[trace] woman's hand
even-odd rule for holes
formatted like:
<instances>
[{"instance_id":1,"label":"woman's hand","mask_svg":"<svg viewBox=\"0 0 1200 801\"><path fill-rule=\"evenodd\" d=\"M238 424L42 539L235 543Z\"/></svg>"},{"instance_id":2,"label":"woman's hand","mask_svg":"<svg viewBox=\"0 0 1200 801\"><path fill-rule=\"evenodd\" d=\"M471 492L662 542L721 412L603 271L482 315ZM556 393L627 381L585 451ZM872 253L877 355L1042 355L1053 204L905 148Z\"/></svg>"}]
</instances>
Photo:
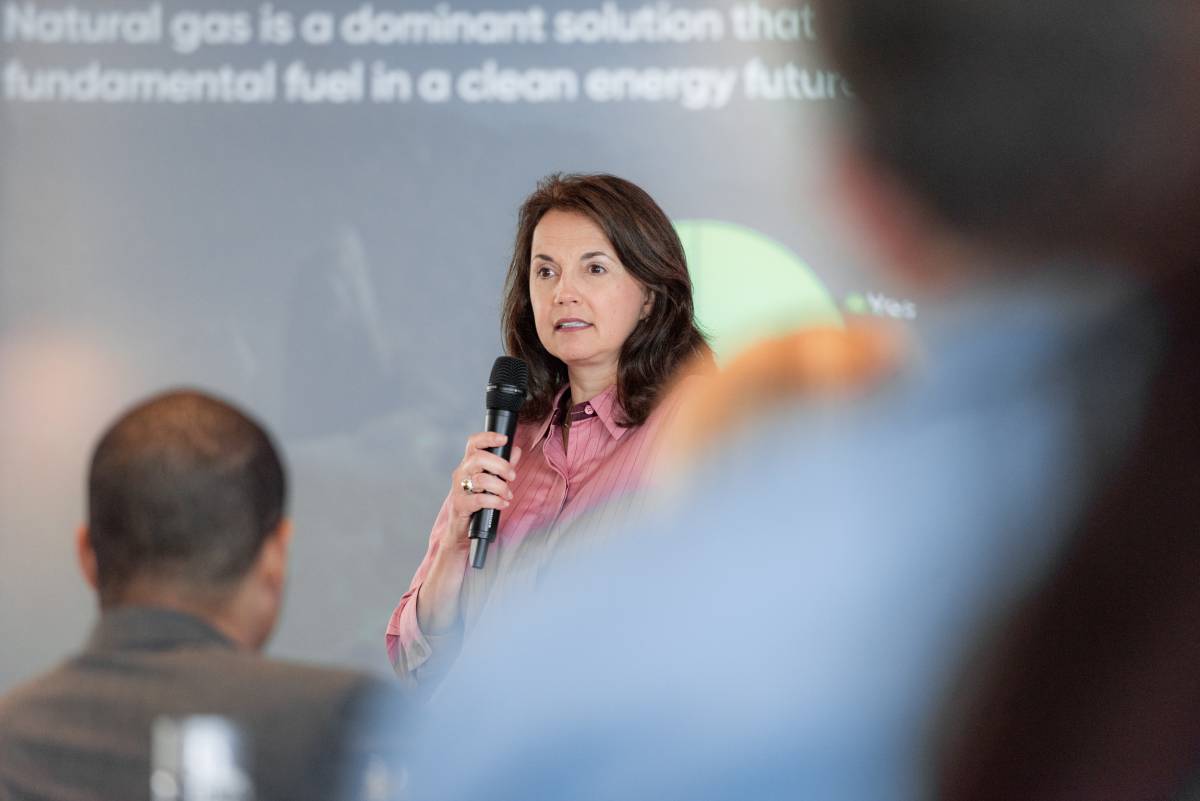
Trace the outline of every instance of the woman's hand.
<instances>
[{"instance_id":1,"label":"woman's hand","mask_svg":"<svg viewBox=\"0 0 1200 801\"><path fill-rule=\"evenodd\" d=\"M508 438L496 432L479 432L468 438L463 459L452 473L450 521L442 547L452 551L469 551L468 529L470 517L476 512L485 508L500 510L508 508L513 497L508 485L516 476L515 466L521 458L521 448L513 447L510 462L486 450L504 445ZM468 492L462 487L468 479L474 491Z\"/></svg>"},{"instance_id":2,"label":"woman's hand","mask_svg":"<svg viewBox=\"0 0 1200 801\"><path fill-rule=\"evenodd\" d=\"M515 466L521 458L521 449L512 448L511 461L506 461L485 449L502 446L507 440L505 436L492 432L479 432L468 439L463 459L453 472L449 504L448 524L438 532L438 550L416 598L418 623L422 631L428 634L436 634L452 629L460 620L460 595L469 547L468 531L471 515L484 508L503 510L509 506L513 495L507 484L516 477ZM468 478L474 491L468 492L462 487Z\"/></svg>"}]
</instances>

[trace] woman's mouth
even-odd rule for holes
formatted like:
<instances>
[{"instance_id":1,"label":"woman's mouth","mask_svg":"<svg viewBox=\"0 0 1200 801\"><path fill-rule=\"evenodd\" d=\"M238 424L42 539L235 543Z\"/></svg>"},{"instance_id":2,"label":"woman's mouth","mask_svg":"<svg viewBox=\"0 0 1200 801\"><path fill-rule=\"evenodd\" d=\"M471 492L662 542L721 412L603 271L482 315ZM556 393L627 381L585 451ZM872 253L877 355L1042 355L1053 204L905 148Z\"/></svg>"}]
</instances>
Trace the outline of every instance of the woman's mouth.
<instances>
[{"instance_id":1,"label":"woman's mouth","mask_svg":"<svg viewBox=\"0 0 1200 801\"><path fill-rule=\"evenodd\" d=\"M591 324L581 320L561 320L555 323L554 328L557 331L575 331L591 327Z\"/></svg>"}]
</instances>

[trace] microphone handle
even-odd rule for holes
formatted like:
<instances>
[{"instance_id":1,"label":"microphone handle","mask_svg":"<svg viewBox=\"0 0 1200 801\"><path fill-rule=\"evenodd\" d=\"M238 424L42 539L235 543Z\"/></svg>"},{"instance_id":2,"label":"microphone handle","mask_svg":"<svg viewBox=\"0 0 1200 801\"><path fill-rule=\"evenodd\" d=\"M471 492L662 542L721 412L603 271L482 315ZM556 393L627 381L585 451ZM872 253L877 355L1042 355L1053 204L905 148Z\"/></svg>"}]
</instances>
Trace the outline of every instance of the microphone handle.
<instances>
[{"instance_id":1,"label":"microphone handle","mask_svg":"<svg viewBox=\"0 0 1200 801\"><path fill-rule=\"evenodd\" d=\"M499 526L500 510L485 508L473 514L470 521L468 537L471 541L470 561L473 568L480 569L484 566L489 544L495 540ZM508 439L504 445L486 450L507 461L511 458L512 442L516 429L518 416L517 412L500 409L488 409L485 418L485 431L505 434Z\"/></svg>"}]
</instances>

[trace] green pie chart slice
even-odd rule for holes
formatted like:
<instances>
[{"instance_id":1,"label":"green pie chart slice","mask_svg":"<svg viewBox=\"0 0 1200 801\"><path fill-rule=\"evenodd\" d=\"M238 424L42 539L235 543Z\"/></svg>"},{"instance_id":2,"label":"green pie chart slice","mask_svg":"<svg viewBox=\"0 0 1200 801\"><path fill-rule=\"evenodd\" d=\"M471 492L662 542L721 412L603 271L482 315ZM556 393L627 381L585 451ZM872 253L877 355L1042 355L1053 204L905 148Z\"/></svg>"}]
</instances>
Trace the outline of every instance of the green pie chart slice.
<instances>
[{"instance_id":1,"label":"green pie chart slice","mask_svg":"<svg viewBox=\"0 0 1200 801\"><path fill-rule=\"evenodd\" d=\"M726 363L748 346L762 339L809 327L842 327L844 322L836 302L808 265L782 244L748 227L718 220L683 220L674 223L685 249L693 284L697 320L707 335L720 363Z\"/></svg>"}]
</instances>

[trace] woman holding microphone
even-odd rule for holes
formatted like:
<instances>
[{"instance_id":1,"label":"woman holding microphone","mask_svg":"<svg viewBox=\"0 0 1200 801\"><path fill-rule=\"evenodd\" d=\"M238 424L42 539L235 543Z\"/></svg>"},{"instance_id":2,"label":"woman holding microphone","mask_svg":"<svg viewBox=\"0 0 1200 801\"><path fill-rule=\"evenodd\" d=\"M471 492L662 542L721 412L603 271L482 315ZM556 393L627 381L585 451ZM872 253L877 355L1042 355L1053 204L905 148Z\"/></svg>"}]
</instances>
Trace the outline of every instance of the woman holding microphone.
<instances>
[{"instance_id":1,"label":"woman holding microphone","mask_svg":"<svg viewBox=\"0 0 1200 801\"><path fill-rule=\"evenodd\" d=\"M521 410L510 463L485 450L505 443L501 434L482 432L468 438L463 459L451 474L450 490L435 521L426 555L388 623L387 648L396 673L410 685L439 676L456 655L464 631L480 614L505 556L530 534L561 527L587 509L642 487L656 437L676 404L666 399L667 389L681 367L711 362L711 353L694 320L691 283L682 246L670 221L648 194L628 181L608 175L554 176L544 179L522 206L506 283L502 325L507 351L529 366L528 398ZM470 517L484 507L502 511L498 539L483 571L468 568Z\"/></svg>"}]
</instances>

